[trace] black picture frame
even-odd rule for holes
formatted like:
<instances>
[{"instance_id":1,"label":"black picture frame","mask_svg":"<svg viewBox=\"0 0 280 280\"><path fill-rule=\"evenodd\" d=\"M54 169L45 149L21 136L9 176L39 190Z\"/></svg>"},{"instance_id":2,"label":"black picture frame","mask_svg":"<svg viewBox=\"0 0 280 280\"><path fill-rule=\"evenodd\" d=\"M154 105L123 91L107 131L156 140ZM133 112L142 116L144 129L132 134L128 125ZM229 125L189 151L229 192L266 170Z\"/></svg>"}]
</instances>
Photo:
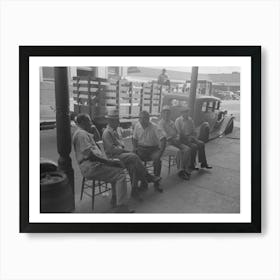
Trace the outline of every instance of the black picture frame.
<instances>
[{"instance_id":1,"label":"black picture frame","mask_svg":"<svg viewBox=\"0 0 280 280\"><path fill-rule=\"evenodd\" d=\"M19 87L20 143L20 232L25 233L56 232L65 233L84 233L88 232L95 233L250 233L257 233L261 232L261 46L19 46ZM29 98L33 98L29 94L29 58L36 56L219 56L244 56L251 57L251 159L251 223L33 223L29 221L29 127Z\"/></svg>"}]
</instances>

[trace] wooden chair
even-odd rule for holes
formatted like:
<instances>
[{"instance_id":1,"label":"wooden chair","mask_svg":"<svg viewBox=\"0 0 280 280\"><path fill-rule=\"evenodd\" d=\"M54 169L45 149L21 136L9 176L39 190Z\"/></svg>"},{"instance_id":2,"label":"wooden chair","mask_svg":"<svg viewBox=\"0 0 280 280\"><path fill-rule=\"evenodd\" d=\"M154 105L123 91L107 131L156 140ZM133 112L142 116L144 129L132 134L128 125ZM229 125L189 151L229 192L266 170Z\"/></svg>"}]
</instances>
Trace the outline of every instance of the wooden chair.
<instances>
[{"instance_id":1,"label":"wooden chair","mask_svg":"<svg viewBox=\"0 0 280 280\"><path fill-rule=\"evenodd\" d=\"M167 146L164 153L162 158L163 164L166 163L167 163L168 171L168 175L170 174L171 168L172 167L177 165L176 158L177 153L178 149L172 146Z\"/></svg>"},{"instance_id":2,"label":"wooden chair","mask_svg":"<svg viewBox=\"0 0 280 280\"><path fill-rule=\"evenodd\" d=\"M108 186L111 184L105 182L92 179L87 179L84 177L83 176L82 183L81 192L80 196L80 200L82 200L84 194L92 198L92 211L94 211L94 208L95 196L97 196L107 192L112 191L112 202L115 203L116 203L116 192L115 188L112 188L112 186ZM89 189L92 191L90 193L86 191Z\"/></svg>"}]
</instances>

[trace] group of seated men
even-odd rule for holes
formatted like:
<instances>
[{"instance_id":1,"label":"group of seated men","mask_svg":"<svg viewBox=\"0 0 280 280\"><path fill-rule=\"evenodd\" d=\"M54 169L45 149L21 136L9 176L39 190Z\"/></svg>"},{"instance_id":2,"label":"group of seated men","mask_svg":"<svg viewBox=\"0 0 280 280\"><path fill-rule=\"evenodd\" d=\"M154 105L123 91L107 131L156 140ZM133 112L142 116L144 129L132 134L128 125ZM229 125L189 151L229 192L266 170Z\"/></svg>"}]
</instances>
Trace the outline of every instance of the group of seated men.
<instances>
[{"instance_id":1,"label":"group of seated men","mask_svg":"<svg viewBox=\"0 0 280 280\"><path fill-rule=\"evenodd\" d=\"M126 177L124 169L128 171L131 183L131 196L138 201L143 201L142 192L146 192L149 183L153 183L155 191L162 192L163 190L160 186L162 158L166 147L173 147L176 151L176 159L178 170L178 176L185 180L189 180L193 170L199 170L195 165L197 152L201 168L213 168L207 164L205 153L205 147L203 142L197 139L195 132L193 121L189 115L189 109L184 110L179 118L176 119L175 124L170 118L170 108L164 105L161 118L157 126L151 122L149 113L146 111L142 111L139 116L139 120L135 125L132 138L133 146L133 151L126 149L119 124L119 113L116 109L108 113L107 118L108 124L102 135L103 145L106 155L103 155L97 143L92 130L92 123L88 114L79 114L76 119L77 128L73 135L73 143L77 161L84 178L103 181L111 184L116 191L116 200L112 201L112 205L116 212L127 213L131 213L135 211L128 208L127 203L128 198L127 191ZM153 161L154 174L149 174L143 162ZM138 184L140 180L140 187Z\"/></svg>"}]
</instances>

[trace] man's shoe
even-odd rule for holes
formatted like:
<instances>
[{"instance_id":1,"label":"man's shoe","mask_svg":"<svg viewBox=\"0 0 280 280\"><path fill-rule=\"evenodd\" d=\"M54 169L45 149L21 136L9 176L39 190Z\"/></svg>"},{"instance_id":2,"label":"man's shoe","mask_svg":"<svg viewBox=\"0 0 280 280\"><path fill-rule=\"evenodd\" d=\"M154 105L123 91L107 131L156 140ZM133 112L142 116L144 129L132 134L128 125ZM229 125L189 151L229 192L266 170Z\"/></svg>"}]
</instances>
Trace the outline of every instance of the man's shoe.
<instances>
[{"instance_id":1,"label":"man's shoe","mask_svg":"<svg viewBox=\"0 0 280 280\"><path fill-rule=\"evenodd\" d=\"M132 190L131 195L132 198L139 202L143 202L143 199L141 195L138 190Z\"/></svg>"},{"instance_id":2,"label":"man's shoe","mask_svg":"<svg viewBox=\"0 0 280 280\"><path fill-rule=\"evenodd\" d=\"M156 184L155 182L154 187L155 192L157 192L162 193L163 191L163 190L157 182Z\"/></svg>"},{"instance_id":3,"label":"man's shoe","mask_svg":"<svg viewBox=\"0 0 280 280\"><path fill-rule=\"evenodd\" d=\"M141 181L140 186L138 189L139 192L146 192L148 189L148 184L146 182L142 182Z\"/></svg>"},{"instance_id":4,"label":"man's shoe","mask_svg":"<svg viewBox=\"0 0 280 280\"><path fill-rule=\"evenodd\" d=\"M190 169L196 171L197 171L199 170L200 169L194 166L191 166Z\"/></svg>"},{"instance_id":5,"label":"man's shoe","mask_svg":"<svg viewBox=\"0 0 280 280\"><path fill-rule=\"evenodd\" d=\"M121 205L117 206L114 210L114 213L135 213L135 210L134 209L130 209L127 205Z\"/></svg>"},{"instance_id":6,"label":"man's shoe","mask_svg":"<svg viewBox=\"0 0 280 280\"><path fill-rule=\"evenodd\" d=\"M184 171L183 170L179 172L178 175L181 179L185 180L189 180L190 179L190 175Z\"/></svg>"},{"instance_id":7,"label":"man's shoe","mask_svg":"<svg viewBox=\"0 0 280 280\"><path fill-rule=\"evenodd\" d=\"M212 166L210 166L206 163L201 163L201 168L212 169Z\"/></svg>"},{"instance_id":8,"label":"man's shoe","mask_svg":"<svg viewBox=\"0 0 280 280\"><path fill-rule=\"evenodd\" d=\"M147 174L147 178L146 176L147 180L147 182L150 183L159 183L161 179L161 177L152 175L153 174Z\"/></svg>"}]
</instances>

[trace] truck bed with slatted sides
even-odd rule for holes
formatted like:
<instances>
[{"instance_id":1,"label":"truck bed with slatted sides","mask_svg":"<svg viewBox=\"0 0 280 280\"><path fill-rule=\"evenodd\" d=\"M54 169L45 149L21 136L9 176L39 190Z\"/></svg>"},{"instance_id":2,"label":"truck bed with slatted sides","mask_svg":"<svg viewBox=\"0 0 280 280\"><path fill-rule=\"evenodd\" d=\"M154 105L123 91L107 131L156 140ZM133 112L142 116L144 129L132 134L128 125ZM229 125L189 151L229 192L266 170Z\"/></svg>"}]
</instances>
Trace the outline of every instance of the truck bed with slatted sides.
<instances>
[{"instance_id":1,"label":"truck bed with slatted sides","mask_svg":"<svg viewBox=\"0 0 280 280\"><path fill-rule=\"evenodd\" d=\"M162 98L162 92L166 91L163 86L158 85L157 83L151 82L141 83L143 82L131 82L124 79L120 80L112 80L99 78L85 77L73 77L73 84L74 112L76 114L83 112L84 113L88 113L95 122L106 123L105 117L108 111L112 109L118 109L119 111L121 123L129 120L138 118L140 112L145 110L149 112L151 116L158 116L160 113Z\"/></svg>"}]
</instances>

